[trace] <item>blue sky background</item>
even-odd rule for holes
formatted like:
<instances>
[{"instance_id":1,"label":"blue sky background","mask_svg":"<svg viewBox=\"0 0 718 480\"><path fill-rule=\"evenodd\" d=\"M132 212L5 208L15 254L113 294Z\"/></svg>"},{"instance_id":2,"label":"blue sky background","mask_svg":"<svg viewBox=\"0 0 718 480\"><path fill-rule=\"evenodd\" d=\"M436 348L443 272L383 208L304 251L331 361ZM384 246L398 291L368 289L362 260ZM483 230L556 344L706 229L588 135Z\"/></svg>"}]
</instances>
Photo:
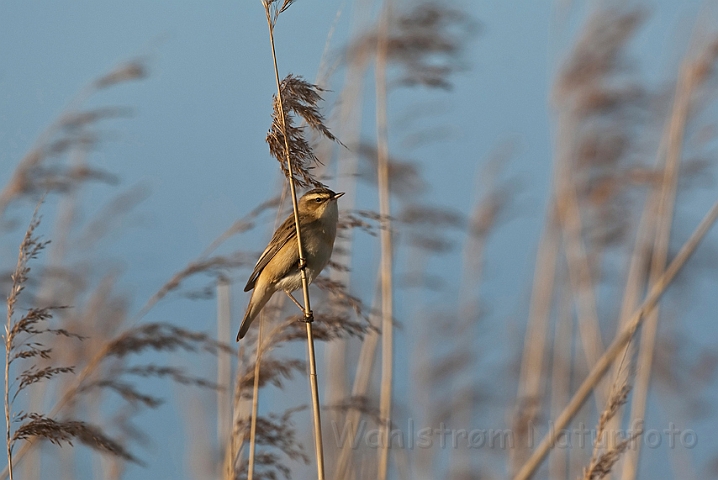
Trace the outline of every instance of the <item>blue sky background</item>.
<instances>
[{"instance_id":1,"label":"blue sky background","mask_svg":"<svg viewBox=\"0 0 718 480\"><path fill-rule=\"evenodd\" d=\"M103 243L99 253L123 266L122 287L137 302L135 308L236 220L269 195L277 181L277 163L269 157L264 138L270 122L270 101L275 89L264 11L259 1L172 2L32 1L0 3L0 183L5 184L12 169L42 131L84 85L122 61L137 57L147 58L149 78L98 93L89 104L130 106L134 116L104 123L108 138L92 156L92 163L118 175L122 189L138 184L149 187L150 195L124 225L118 238ZM485 292L500 324L493 332L498 340L515 345L525 322L533 263L550 181L552 156L550 82L588 7L581 2L492 1L456 1L481 24L481 33L470 43L465 58L470 70L456 75L452 93L415 89L392 96L390 109L393 125L406 115L413 102L437 102L446 108L434 121L450 130L450 140L411 152L401 148L402 129L392 130L391 147L399 156L416 159L430 185L426 199L465 213L482 192L475 190L477 172L494 150L511 141L515 146L508 173L521 181L511 219L489 245ZM298 0L280 19L276 34L280 74L294 73L314 80L334 25L329 52L347 44L353 1ZM633 43L637 64L645 79L656 86L672 76L688 43L690 29L703 1L646 1L650 18ZM189 478L176 403L141 417L152 438L147 468L131 467L126 478ZM689 331L706 344L714 344L718 330L714 321L716 284L712 271L693 288L691 300L681 304ZM211 332L214 328L214 303L176 300L160 305L149 317ZM679 225L690 231L715 197L715 187L696 194L680 211ZM117 191L117 187L97 185L87 189L84 215L88 216ZM243 237L237 246L260 251L268 235L268 226ZM699 425L699 460L706 461L718 445ZM406 394L409 358L397 360L397 390ZM0 247L3 258L15 257L16 237L6 235ZM443 272L459 272L460 255L451 255L440 263ZM234 293L235 323L248 298L238 287ZM406 347L414 335L410 325L399 333L398 344ZM181 389L153 386L168 395L181 396ZM24 222L26 209L13 208L9 213ZM557 5L573 4L564 20ZM715 19L716 9L708 7L703 15ZM446 281L455 284L458 275L446 275ZM378 252L368 252L372 262L378 262ZM47 218L54 209L51 198L47 206Z\"/></svg>"}]
</instances>

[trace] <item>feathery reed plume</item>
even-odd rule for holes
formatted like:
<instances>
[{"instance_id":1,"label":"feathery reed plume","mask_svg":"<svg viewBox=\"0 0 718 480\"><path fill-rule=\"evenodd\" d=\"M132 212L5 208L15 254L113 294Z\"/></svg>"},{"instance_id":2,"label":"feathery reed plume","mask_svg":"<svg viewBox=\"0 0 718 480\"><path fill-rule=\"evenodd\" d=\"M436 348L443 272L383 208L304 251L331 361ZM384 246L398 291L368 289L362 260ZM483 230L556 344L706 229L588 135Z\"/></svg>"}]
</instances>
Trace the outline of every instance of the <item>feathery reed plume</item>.
<instances>
[{"instance_id":1,"label":"feathery reed plume","mask_svg":"<svg viewBox=\"0 0 718 480\"><path fill-rule=\"evenodd\" d=\"M133 60L116 68L84 88L69 104L53 123L42 132L29 151L19 162L6 186L0 192L0 217L4 214L9 204L19 197L40 192L65 192L73 185L88 181L96 181L114 184L118 181L114 176L103 170L83 165L75 167L49 163L50 159L60 156L74 149L87 150L98 143L101 139L100 133L92 129L104 120L120 117L126 117L132 113L130 109L117 107L103 107L81 110L83 103L99 90L112 87L119 83L143 79L146 75L147 68L142 60Z\"/></svg>"},{"instance_id":2,"label":"feathery reed plume","mask_svg":"<svg viewBox=\"0 0 718 480\"><path fill-rule=\"evenodd\" d=\"M270 447L275 450L263 449L255 455L254 461L255 465L255 472L253 476L256 479L277 479L279 473L286 479L291 479L290 469L282 463L280 456L276 453L277 449L289 459L309 464L310 460L301 447L297 439L297 433L293 426L292 417L295 413L304 410L305 406L288 409L280 415L271 413L266 416L256 418L255 441L258 446ZM248 430L248 424L240 424L240 428Z\"/></svg>"},{"instance_id":3,"label":"feathery reed plume","mask_svg":"<svg viewBox=\"0 0 718 480\"><path fill-rule=\"evenodd\" d=\"M609 247L620 244L629 229L630 192L621 177L623 171L634 167L628 163L635 133L642 123L639 115L646 96L644 89L625 74L624 64L628 42L633 38L644 17L643 11L636 9L609 9L597 11L590 17L584 32L577 42L556 83L555 102L560 113L558 126L562 132L558 150L556 190L556 205L566 252L569 282L575 297L581 343L588 365L593 365L603 350L595 285L599 280L601 255ZM599 411L605 402L608 388L601 383L595 393ZM585 62L592 58L590 65Z\"/></svg>"},{"instance_id":4,"label":"feathery reed plume","mask_svg":"<svg viewBox=\"0 0 718 480\"><path fill-rule=\"evenodd\" d=\"M184 280L199 273L204 273L218 276L227 269L250 265L253 260L247 253L237 252L229 256L202 257L190 263L174 275L151 297L147 301L135 317L136 321L140 319L169 293L178 289Z\"/></svg>"},{"instance_id":5,"label":"feathery reed plume","mask_svg":"<svg viewBox=\"0 0 718 480\"><path fill-rule=\"evenodd\" d=\"M114 455L130 461L137 461L121 443L104 434L100 428L82 421L71 419L58 420L42 413L30 412L13 415L12 406L18 394L32 385L52 379L61 374L74 373L74 366L48 366L40 368L33 364L23 367L18 374L14 387L10 379L15 361L23 361L52 360L52 348L47 347L38 339L45 335L63 336L80 340L84 337L62 329L48 328L47 323L52 317L52 312L61 307L32 307L21 318L16 318L17 304L28 280L30 271L29 261L36 258L49 242L40 240L34 233L40 222L38 215L39 203L20 245L17 264L11 276L12 282L10 293L7 298L7 314L4 339L5 347L5 394L4 398L6 426L7 472L12 480L14 463L13 452L16 441L41 438L58 445L76 440L94 449ZM16 428L11 427L14 422L20 423Z\"/></svg>"},{"instance_id":6,"label":"feathery reed plume","mask_svg":"<svg viewBox=\"0 0 718 480\"><path fill-rule=\"evenodd\" d=\"M319 162L304 135L304 128L295 124L295 116L299 116L313 130L330 140L338 141L324 124L324 119L319 110L317 105L322 100L321 93L323 89L316 85L311 84L299 77L289 74L278 84L278 94L273 96L273 121L266 138L271 153L280 163L282 170L289 179L291 169L293 182L301 187L313 186L318 187L324 185L314 177L311 171L314 163ZM291 158L291 167L288 167L287 158Z\"/></svg>"},{"instance_id":7,"label":"feathery reed plume","mask_svg":"<svg viewBox=\"0 0 718 480\"><path fill-rule=\"evenodd\" d=\"M85 282L80 272L70 272L59 264L68 247L67 237L73 223L73 210L76 193L80 187L90 181L114 184L118 181L112 173L87 165L84 160L88 152L103 139L98 127L106 120L132 115L131 109L116 107L83 108L83 103L95 92L119 83L144 77L144 66L139 62L131 62L100 81L94 82L84 89L37 139L29 153L22 158L0 196L0 216L11 202L41 191L60 193L66 199L58 216L55 247L50 252L46 267L34 278L39 286L32 303L40 306L55 305L77 305L76 299L69 298L65 293L77 290ZM93 437L101 444L97 449L117 452L116 461L136 460L127 451L121 439L113 440L99 428L77 419L58 419L59 411L53 410L49 416L37 413L25 414L25 423L18 431L18 437L29 439L58 432L58 442L70 442L75 435L80 442L91 446ZM58 361L81 366L81 358L68 358L67 350L80 351L93 341L83 343L84 347L78 347L75 342L61 342L56 338L50 344L53 348L42 348L49 353L54 348L53 359L38 354L32 361L36 364L28 367L27 372L35 372L31 380L41 379L43 375L61 371L52 365ZM41 408L49 391L62 389L64 384L72 380L73 375L62 375L49 387L47 382L37 383L30 402L24 408L32 412ZM14 462L20 462L24 454L43 442L23 442L15 455ZM108 224L95 222L95 227L89 234L96 239L102 235ZM124 202L118 202L114 214L105 215L103 221L116 219L120 210L125 209ZM72 316L71 309L60 310L60 317ZM84 326L72 325L73 330L85 333ZM2 475L7 475L11 466L9 462ZM62 156L68 156L70 160L65 164ZM72 412L65 412L64 417L73 416ZM135 195L134 200L142 199L143 195ZM87 241L93 242L87 235L82 240Z\"/></svg>"},{"instance_id":8,"label":"feathery reed plume","mask_svg":"<svg viewBox=\"0 0 718 480\"><path fill-rule=\"evenodd\" d=\"M450 75L467 69L462 58L467 38L477 33L479 25L465 12L444 3L432 1L422 1L417 5L405 10L399 11L388 20L386 35L386 53L388 61L401 67L401 72L396 80L396 85L413 86L423 86L448 90L452 88L452 84L449 80ZM352 43L346 54L349 59L366 56L368 52L377 52L382 46L378 39L383 34L381 22L377 29L362 36Z\"/></svg>"},{"instance_id":9,"label":"feathery reed plume","mask_svg":"<svg viewBox=\"0 0 718 480\"><path fill-rule=\"evenodd\" d=\"M584 480L598 480L603 478L610 474L611 470L620 457L628 448L631 444L635 444L634 440L642 434L642 429L638 429L630 435L630 436L620 441L613 447L594 461L586 471L584 476Z\"/></svg>"},{"instance_id":10,"label":"feathery reed plume","mask_svg":"<svg viewBox=\"0 0 718 480\"><path fill-rule=\"evenodd\" d=\"M389 188L390 192L399 198L408 200L425 191L427 186L425 181L421 177L416 163L411 161L390 156L387 160L387 166L389 173ZM360 157L365 163L361 165L358 173L359 179L371 184L377 183L378 161L378 152L377 147L365 142L363 142L354 147Z\"/></svg>"},{"instance_id":11,"label":"feathery reed plume","mask_svg":"<svg viewBox=\"0 0 718 480\"><path fill-rule=\"evenodd\" d=\"M33 421L32 428L37 427L37 432L52 431L45 428L52 425L59 428L68 427L69 431L83 436L77 440L93 438L104 439L103 444L110 445L111 438L106 435L100 438L103 429L84 423L91 429L80 430L81 425L74 420L70 423L53 419L59 414L87 401L91 403L102 394L111 392L120 397L135 415L143 407L155 408L163 403L163 398L147 394L137 387L133 379L149 378L168 379L179 384L212 389L219 388L215 384L201 377L188 374L184 369L151 363L127 365L131 357L152 351L159 352L205 352L214 354L219 351L232 352L229 347L215 341L205 334L183 329L170 324L155 322L124 329L117 329L126 319L124 307L111 294L112 282L102 282L95 295L91 298L86 312L80 312L80 306L62 311L77 311L76 319L68 318L76 327L83 326L91 339L86 350L78 351L75 357L81 359L84 364L74 369L77 373L62 390L62 394L47 416L26 418ZM117 458L139 462L133 455L129 454L124 441L113 440L119 447L114 450L123 453ZM35 442L24 444L15 457L15 463L39 443ZM28 382L48 372L55 373L51 370L38 368L29 371ZM23 434L29 436L34 430L28 427ZM221 263L210 263L211 268L220 268ZM206 271L206 269L192 269L191 274ZM128 425L123 429L133 432L134 428ZM52 329L48 331L61 333L66 330ZM132 433L128 439L138 439L137 435ZM91 322L93 330L89 331L87 320ZM130 420L127 415L123 415L123 422ZM44 350L40 350L37 356L42 357Z\"/></svg>"},{"instance_id":12,"label":"feathery reed plume","mask_svg":"<svg viewBox=\"0 0 718 480\"><path fill-rule=\"evenodd\" d=\"M614 381L614 388L608 400L605 410L601 413L597 427L592 456L588 466L584 471L583 480L599 480L610 474L612 468L633 441L635 439L641 435L642 431L640 428L633 432L626 438L621 440L599 455L600 447L604 442L603 437L609 423L615 416L619 410L627 401L628 395L630 391L630 386L625 384L617 389L618 383Z\"/></svg>"},{"instance_id":13,"label":"feathery reed plume","mask_svg":"<svg viewBox=\"0 0 718 480\"><path fill-rule=\"evenodd\" d=\"M148 378L166 378L183 385L191 385L207 388L218 388L215 384L203 378L186 374L183 369L150 364L122 367L121 362L132 356L148 351L171 352L179 351L194 352L203 351L213 353L220 349L231 351L228 347L218 343L204 334L189 331L169 324L152 323L133 328L121 333L101 347L95 355L75 377L73 385L67 389L51 411L51 417L69 406L81 401L83 397L92 392L113 392L132 406L155 408L164 403L161 398L143 393L125 377ZM117 445L122 447L122 459L142 463L130 454L122 442L116 441ZM95 433L98 439L103 439L101 429L94 427L86 432ZM37 425L41 427L47 423L44 418L36 418ZM68 425L81 433L76 421ZM92 438L88 435L78 439L84 442L83 438ZM58 426L63 427L61 421Z\"/></svg>"}]
</instances>

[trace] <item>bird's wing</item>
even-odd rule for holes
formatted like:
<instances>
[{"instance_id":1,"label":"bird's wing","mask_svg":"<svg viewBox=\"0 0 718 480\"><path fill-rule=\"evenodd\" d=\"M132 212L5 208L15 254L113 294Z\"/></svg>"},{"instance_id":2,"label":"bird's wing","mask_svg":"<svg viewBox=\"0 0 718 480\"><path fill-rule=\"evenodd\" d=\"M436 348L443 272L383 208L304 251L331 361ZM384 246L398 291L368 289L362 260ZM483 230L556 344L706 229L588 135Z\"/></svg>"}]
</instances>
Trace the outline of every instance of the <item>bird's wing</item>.
<instances>
[{"instance_id":1,"label":"bird's wing","mask_svg":"<svg viewBox=\"0 0 718 480\"><path fill-rule=\"evenodd\" d=\"M293 215L290 215L280 226L275 232L268 245L257 262L252 273L244 289L245 293L254 288L256 280L266 266L275 256L288 241L296 241L296 228Z\"/></svg>"}]
</instances>

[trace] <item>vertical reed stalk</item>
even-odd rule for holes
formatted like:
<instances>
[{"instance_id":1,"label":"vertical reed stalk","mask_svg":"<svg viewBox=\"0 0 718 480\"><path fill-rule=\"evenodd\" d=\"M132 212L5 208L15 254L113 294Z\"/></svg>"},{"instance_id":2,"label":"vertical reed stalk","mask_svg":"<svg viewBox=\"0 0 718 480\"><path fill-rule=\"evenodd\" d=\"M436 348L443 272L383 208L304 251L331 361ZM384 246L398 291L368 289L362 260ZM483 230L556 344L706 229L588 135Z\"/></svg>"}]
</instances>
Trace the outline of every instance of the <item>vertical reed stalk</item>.
<instances>
[{"instance_id":1,"label":"vertical reed stalk","mask_svg":"<svg viewBox=\"0 0 718 480\"><path fill-rule=\"evenodd\" d=\"M377 166L378 190L381 225L380 239L381 247L382 335L382 375L380 395L380 436L381 440L378 465L377 480L385 480L387 476L391 422L393 355L393 317L392 242L391 235L388 142L387 113L387 78L388 42L391 8L391 0L385 0L377 41L377 48L375 74L377 141Z\"/></svg>"},{"instance_id":2,"label":"vertical reed stalk","mask_svg":"<svg viewBox=\"0 0 718 480\"><path fill-rule=\"evenodd\" d=\"M11 415L10 390L10 374L11 352L14 340L13 323L13 318L18 297L23 288L23 284L26 280L25 276L28 270L26 266L27 259L27 247L32 241L32 233L35 226L35 221L39 203L33 215L33 221L28 229L20 246L17 263L15 268L11 276L11 289L6 301L7 311L4 340L5 349L4 394L4 408L6 424L6 439L7 465L7 472L10 480L13 480L13 451Z\"/></svg>"},{"instance_id":3,"label":"vertical reed stalk","mask_svg":"<svg viewBox=\"0 0 718 480\"><path fill-rule=\"evenodd\" d=\"M232 412L230 436L230 442L225 452L228 476L223 480L235 480L237 477L237 469L242 463L245 451L244 444L247 437L246 427L241 423L244 418L249 418L251 410L248 415L243 415L247 408L247 404L242 399L242 394L241 369L237 368L234 374L234 382L232 396ZM241 362L244 357L244 343L240 343L237 349L237 357Z\"/></svg>"},{"instance_id":4,"label":"vertical reed stalk","mask_svg":"<svg viewBox=\"0 0 718 480\"><path fill-rule=\"evenodd\" d=\"M528 435L533 422L540 411L541 394L546 338L555 282L555 274L560 238L556 223L556 209L554 205L542 233L538 249L530 303L528 324L524 342L523 356L520 373L517 400L514 416L514 426L517 436L516 448L510 450L510 470L514 472L527 460L529 442Z\"/></svg>"},{"instance_id":5,"label":"vertical reed stalk","mask_svg":"<svg viewBox=\"0 0 718 480\"><path fill-rule=\"evenodd\" d=\"M10 405L9 390L9 373L10 361L11 339L10 337L11 329L12 307L10 301L8 301L8 307L7 322L5 328L5 374L4 397L6 428L6 441L7 451L8 471L9 479L13 480L13 462L12 453L11 430Z\"/></svg>"},{"instance_id":6,"label":"vertical reed stalk","mask_svg":"<svg viewBox=\"0 0 718 480\"><path fill-rule=\"evenodd\" d=\"M551 382L550 414L553 417L559 414L563 405L569 400L570 396L572 355L571 342L573 331L573 318L572 301L570 289L563 287L557 300L557 316L554 335ZM568 459L570 449L559 448L554 450L549 459L549 478L556 479L569 478Z\"/></svg>"},{"instance_id":7,"label":"vertical reed stalk","mask_svg":"<svg viewBox=\"0 0 718 480\"><path fill-rule=\"evenodd\" d=\"M230 362L230 353L222 350L217 353L217 385L225 388L217 390L217 425L218 443L221 450L229 451L230 455L225 455L225 460L220 477L228 480L233 478L232 469L232 459L234 458L231 439L232 435L230 427L232 423L231 404L232 386ZM217 285L217 334L218 340L230 338L230 321L231 317L230 304L230 284L227 278L221 276Z\"/></svg>"},{"instance_id":8,"label":"vertical reed stalk","mask_svg":"<svg viewBox=\"0 0 718 480\"><path fill-rule=\"evenodd\" d=\"M575 298L576 308L578 315L578 331L588 367L591 369L603 352L603 343L600 331L593 277L581 235L582 227L581 217L574 186L567 184L563 193L563 200L565 204L559 208L564 238L566 245L566 254L569 276L569 282ZM595 390L597 407L600 412L607 399L607 393L600 383Z\"/></svg>"},{"instance_id":9,"label":"vertical reed stalk","mask_svg":"<svg viewBox=\"0 0 718 480\"><path fill-rule=\"evenodd\" d=\"M254 370L254 378L252 404L252 409L250 425L250 439L248 465L248 473L247 480L253 480L255 458L256 444L256 427L258 411L259 380L261 356L262 352L261 346L262 338L262 330L264 322L264 313L260 312L259 326L256 347L256 354Z\"/></svg>"},{"instance_id":10,"label":"vertical reed stalk","mask_svg":"<svg viewBox=\"0 0 718 480\"><path fill-rule=\"evenodd\" d=\"M474 190L479 191L483 188L487 192L484 199L479 199L473 207L470 223L470 231L462 252L462 265L460 277L459 296L457 300L460 329L465 332L457 341L456 351L471 352L477 350L472 328L480 317L481 299L480 290L484 268L486 247L489 235L498 215L497 202L494 197L498 163L495 159L478 173ZM473 388L469 388L467 393L459 396L448 417L447 424L463 426L471 424L477 411ZM469 450L452 448L449 457L449 478L461 478L468 475L472 470L472 464L475 457ZM484 179L483 186L479 180ZM404 457L398 455L397 460ZM476 234L480 229L482 234Z\"/></svg>"},{"instance_id":11,"label":"vertical reed stalk","mask_svg":"<svg viewBox=\"0 0 718 480\"><path fill-rule=\"evenodd\" d=\"M348 66L348 72L338 101L340 137L347 145L358 145L360 141L362 110L361 105L367 61L352 60ZM327 375L327 383L325 402L330 405L338 404L344 400L348 392L346 377L347 364L346 358L348 340L340 338L328 343L325 350L325 360ZM350 149L340 149L337 164L336 178L338 190L345 192L341 202L347 210L353 209L356 203L356 185L358 154ZM346 239L339 236L335 242L334 256L337 262L350 264L353 241L353 230L348 230ZM350 272L343 272L332 269L329 276L333 280L340 280L349 288ZM333 421L340 421L341 412L337 411L333 413ZM362 7L355 2L353 7L358 10ZM368 10L367 5L363 5L362 14Z\"/></svg>"},{"instance_id":12,"label":"vertical reed stalk","mask_svg":"<svg viewBox=\"0 0 718 480\"><path fill-rule=\"evenodd\" d=\"M653 242L656 226L655 210L654 205L658 202L657 197L661 193L652 187L647 194L643 210L636 232L633 249L630 253L630 261L627 273L619 319L616 326L616 333L620 333L628 321L631 314L639 304L641 296L646 287L648 273L646 269L653 247ZM667 129L662 135L657 150L656 170L660 166L661 160L664 156L668 135ZM611 419L608 427L609 431L615 431L621 427L623 410L621 410ZM615 363L613 376L620 382L627 383L627 379L620 377L627 374L629 369L619 369L619 364ZM630 343L627 347L629 350L626 355L633 358L634 343ZM612 440L609 436L608 448L612 448ZM628 451L622 459L626 459L632 454ZM671 127L669 123L665 128Z\"/></svg>"},{"instance_id":13,"label":"vertical reed stalk","mask_svg":"<svg viewBox=\"0 0 718 480\"><path fill-rule=\"evenodd\" d=\"M374 363L376 349L378 344L379 334L376 330L370 329L362 343L351 393L351 399L354 400L366 396L368 391L372 371ZM348 474L349 462L352 451L352 443L351 439L355 438L362 412L359 408L350 409L345 417L345 421L349 428L349 437L350 441L343 444L336 464L335 473L333 478L340 479L348 478ZM371 312L375 311L376 305L372 304ZM379 295L375 295L375 303L378 296ZM378 277L377 285L380 279Z\"/></svg>"},{"instance_id":14,"label":"vertical reed stalk","mask_svg":"<svg viewBox=\"0 0 718 480\"><path fill-rule=\"evenodd\" d=\"M367 394L379 336L378 330L369 330L361 343L361 348L350 393L347 383L347 368L354 362L347 362L347 356L349 341L343 338L336 339L326 345L324 358L327 371L327 384L325 402L330 405L335 405L345 401L348 394L351 401ZM341 130L338 136L347 145L359 145L361 138L362 103L365 83L365 72L368 67L370 59L368 55L360 55L352 58L347 67L347 75L337 103L339 110L338 126ZM348 149L339 149L336 176L338 190L345 192L342 198L343 204L347 210L354 209L356 202L356 197L359 157L356 151ZM355 232L351 229L346 232L346 238L338 237L335 243L334 256L337 263L351 264L351 254ZM353 1L353 29L359 34L370 19L372 2L368 0ZM349 478L347 473L351 463L352 455L351 442L345 442L340 448L334 468L334 479ZM344 413L337 409L331 412L333 423L338 424L343 420L344 424L349 426L350 438L354 438L362 413L360 409L354 408ZM332 269L329 276L333 280L339 280L349 288L350 284L350 271L344 272Z\"/></svg>"},{"instance_id":15,"label":"vertical reed stalk","mask_svg":"<svg viewBox=\"0 0 718 480\"><path fill-rule=\"evenodd\" d=\"M315 446L318 480L324 480L324 469L323 448L320 413L320 408L313 337L312 330L313 315L310 304L309 287L306 271L306 260L301 239L301 232L298 213L298 205L290 152L289 141L287 133L285 116L273 32L274 26L269 3L265 0L263 2L266 14L277 90L277 100L281 126L284 139L288 181L290 187L292 204L296 230L300 269L304 302L304 316L306 325L307 341L307 348L309 359L310 375L310 385L312 393L313 418L314 422Z\"/></svg>"},{"instance_id":16,"label":"vertical reed stalk","mask_svg":"<svg viewBox=\"0 0 718 480\"><path fill-rule=\"evenodd\" d=\"M688 115L690 99L694 84L691 65L688 65L682 69L677 88L668 132L667 155L655 217L656 227L654 247L652 254L649 280L651 284L656 282L666 265L675 199L684 132ZM630 426L644 419L658 325L659 309L655 308L648 316L641 333L634 394L632 399ZM622 480L632 480L636 478L641 442L636 442L636 448L628 451L624 462L622 476Z\"/></svg>"},{"instance_id":17,"label":"vertical reed stalk","mask_svg":"<svg viewBox=\"0 0 718 480\"><path fill-rule=\"evenodd\" d=\"M589 370L593 367L603 351L603 345L595 296L594 278L590 266L583 238L583 228L579 203L574 181L575 173L572 160L576 153L575 139L579 133L576 127L580 120L571 108L560 108L559 136L561 148L559 152L557 183L557 205L558 216L562 229L569 275L569 283L574 295L578 320L577 323L579 336ZM594 391L598 411L602 411L607 395L604 387L600 383Z\"/></svg>"}]
</instances>

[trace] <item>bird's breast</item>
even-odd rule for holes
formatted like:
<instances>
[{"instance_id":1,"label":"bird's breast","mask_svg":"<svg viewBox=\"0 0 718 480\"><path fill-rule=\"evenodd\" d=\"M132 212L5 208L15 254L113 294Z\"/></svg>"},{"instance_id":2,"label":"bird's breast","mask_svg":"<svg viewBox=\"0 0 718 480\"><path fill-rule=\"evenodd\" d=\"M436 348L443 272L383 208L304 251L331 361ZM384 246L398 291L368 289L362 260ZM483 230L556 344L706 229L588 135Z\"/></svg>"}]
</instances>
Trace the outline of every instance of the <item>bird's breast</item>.
<instances>
[{"instance_id":1,"label":"bird's breast","mask_svg":"<svg viewBox=\"0 0 718 480\"><path fill-rule=\"evenodd\" d=\"M336 212L329 212L328 217L317 221L302 225L302 241L303 249L307 262L306 270L307 278L310 283L315 279L328 263L332 254L336 233ZM301 274L298 268L298 254L295 241L284 247L280 253L282 258L281 263L288 267L285 274L277 277L274 281L278 289L293 291L301 288Z\"/></svg>"}]
</instances>

